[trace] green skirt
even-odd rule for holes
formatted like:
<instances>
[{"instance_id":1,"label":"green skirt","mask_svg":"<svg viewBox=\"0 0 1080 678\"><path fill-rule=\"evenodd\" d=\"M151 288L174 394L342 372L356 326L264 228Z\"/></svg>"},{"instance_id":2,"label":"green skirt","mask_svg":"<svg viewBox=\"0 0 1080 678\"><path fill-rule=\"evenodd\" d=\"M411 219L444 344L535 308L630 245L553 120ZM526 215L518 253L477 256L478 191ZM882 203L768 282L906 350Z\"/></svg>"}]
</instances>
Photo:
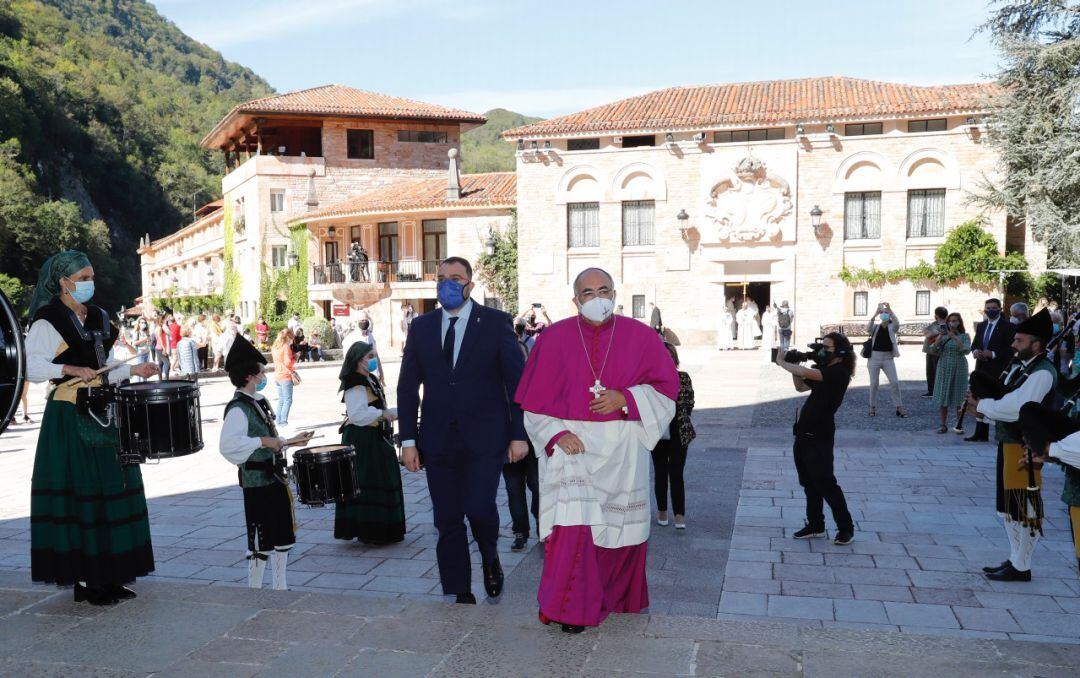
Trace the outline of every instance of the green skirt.
<instances>
[{"instance_id":1,"label":"green skirt","mask_svg":"<svg viewBox=\"0 0 1080 678\"><path fill-rule=\"evenodd\" d=\"M118 459L118 436L116 427L103 428L87 416L78 414L75 405L50 398L44 412L36 454L31 487L31 565L33 581L68 585L81 581L94 588L128 583L155 570L147 509L140 469L138 465L122 466Z\"/></svg>"},{"instance_id":2,"label":"green skirt","mask_svg":"<svg viewBox=\"0 0 1080 678\"><path fill-rule=\"evenodd\" d=\"M343 444L352 444L356 450L360 492L356 498L336 504L334 537L340 539L358 539L366 543L377 544L388 544L402 541L406 533L403 495L400 471L394 448L380 436L377 427L361 427L349 425L345 429L342 438Z\"/></svg>"}]
</instances>

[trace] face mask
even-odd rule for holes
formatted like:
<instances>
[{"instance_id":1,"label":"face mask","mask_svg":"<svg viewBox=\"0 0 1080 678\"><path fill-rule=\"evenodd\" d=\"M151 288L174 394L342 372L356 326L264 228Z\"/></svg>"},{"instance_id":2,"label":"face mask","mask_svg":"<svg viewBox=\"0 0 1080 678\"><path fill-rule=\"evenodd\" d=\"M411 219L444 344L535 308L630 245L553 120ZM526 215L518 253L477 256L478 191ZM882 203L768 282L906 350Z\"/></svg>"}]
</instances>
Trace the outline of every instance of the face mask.
<instances>
[{"instance_id":1,"label":"face mask","mask_svg":"<svg viewBox=\"0 0 1080 678\"><path fill-rule=\"evenodd\" d=\"M369 321L361 321L359 324L359 328L364 331L366 331L369 329L370 325Z\"/></svg>"},{"instance_id":2,"label":"face mask","mask_svg":"<svg viewBox=\"0 0 1080 678\"><path fill-rule=\"evenodd\" d=\"M264 373L256 386L256 391L261 391L268 385L268 378Z\"/></svg>"},{"instance_id":3,"label":"face mask","mask_svg":"<svg viewBox=\"0 0 1080 678\"><path fill-rule=\"evenodd\" d=\"M999 317L1000 313L1000 309L990 309L985 312L988 319L995 320Z\"/></svg>"},{"instance_id":4,"label":"face mask","mask_svg":"<svg viewBox=\"0 0 1080 678\"><path fill-rule=\"evenodd\" d=\"M1016 317L1010 317L1009 322L1012 324L1017 325L1021 323L1022 322L1020 318Z\"/></svg>"},{"instance_id":5,"label":"face mask","mask_svg":"<svg viewBox=\"0 0 1080 678\"><path fill-rule=\"evenodd\" d=\"M612 315L614 307L614 303L612 299L607 299L600 297L595 297L581 305L580 312L587 319L593 322L600 323L605 321Z\"/></svg>"},{"instance_id":6,"label":"face mask","mask_svg":"<svg viewBox=\"0 0 1080 678\"><path fill-rule=\"evenodd\" d=\"M373 373L377 371L378 367L378 362L376 358L368 359L367 365L367 369L369 373Z\"/></svg>"},{"instance_id":7,"label":"face mask","mask_svg":"<svg viewBox=\"0 0 1080 678\"><path fill-rule=\"evenodd\" d=\"M80 304L84 304L93 297L95 290L95 285L94 281L73 281L76 289L70 292L73 299Z\"/></svg>"},{"instance_id":8,"label":"face mask","mask_svg":"<svg viewBox=\"0 0 1080 678\"><path fill-rule=\"evenodd\" d=\"M465 302L467 297L464 294L464 285L457 281L449 279L445 279L437 283L437 298L442 307L449 310L455 310L461 307Z\"/></svg>"},{"instance_id":9,"label":"face mask","mask_svg":"<svg viewBox=\"0 0 1080 678\"><path fill-rule=\"evenodd\" d=\"M830 361L833 356L833 352L823 347L816 352L816 356L820 363L826 363Z\"/></svg>"},{"instance_id":10,"label":"face mask","mask_svg":"<svg viewBox=\"0 0 1080 678\"><path fill-rule=\"evenodd\" d=\"M949 322L949 327L954 330L959 328L959 323L954 321L953 322Z\"/></svg>"},{"instance_id":11,"label":"face mask","mask_svg":"<svg viewBox=\"0 0 1080 678\"><path fill-rule=\"evenodd\" d=\"M888 313L881 313L880 316L881 321L886 322L884 321L888 321L889 317L890 317Z\"/></svg>"}]
</instances>

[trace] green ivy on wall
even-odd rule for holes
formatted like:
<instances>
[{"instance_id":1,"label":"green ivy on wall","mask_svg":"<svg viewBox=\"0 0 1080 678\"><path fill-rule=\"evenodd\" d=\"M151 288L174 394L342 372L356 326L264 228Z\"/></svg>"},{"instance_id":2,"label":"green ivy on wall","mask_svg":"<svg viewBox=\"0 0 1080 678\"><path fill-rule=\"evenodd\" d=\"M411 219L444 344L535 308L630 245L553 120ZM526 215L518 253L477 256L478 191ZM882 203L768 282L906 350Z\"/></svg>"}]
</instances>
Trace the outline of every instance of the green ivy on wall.
<instances>
[{"instance_id":1,"label":"green ivy on wall","mask_svg":"<svg viewBox=\"0 0 1080 678\"><path fill-rule=\"evenodd\" d=\"M235 230L233 222L231 204L227 199L224 206L223 261L224 276L222 296L229 309L234 310L238 307L241 280L239 272L235 269Z\"/></svg>"},{"instance_id":2,"label":"green ivy on wall","mask_svg":"<svg viewBox=\"0 0 1080 678\"><path fill-rule=\"evenodd\" d=\"M477 271L481 280L494 291L502 302L504 310L512 315L516 315L518 311L518 258L517 235L517 211L512 209L510 226L505 233L493 232L495 243L494 254L482 254L477 261Z\"/></svg>"},{"instance_id":3,"label":"green ivy on wall","mask_svg":"<svg viewBox=\"0 0 1080 678\"><path fill-rule=\"evenodd\" d=\"M285 320L295 313L302 318L313 316L313 311L308 301L307 268L308 257L307 246L308 231L305 225L301 224L290 229L291 251L296 253L299 258L297 266L274 270L263 263L261 267L260 294L260 302L261 312L267 322L272 325ZM278 301L282 296L286 300L283 314L277 314Z\"/></svg>"},{"instance_id":4,"label":"green ivy on wall","mask_svg":"<svg viewBox=\"0 0 1080 678\"><path fill-rule=\"evenodd\" d=\"M935 252L934 263L921 262L915 266L888 270L880 270L873 266L867 269L844 266L837 276L848 285L864 284L874 286L906 280L917 281L929 281L942 285L953 284L963 282L978 288L989 289L999 284L1001 276L993 271L1004 270L1027 269L1027 263L1022 254L1015 252L1000 254L997 243L992 234L985 230L982 223L976 219L962 223L950 231L944 242ZM1026 272L1006 275L1006 290L1011 294L1022 295L1018 290L1030 277Z\"/></svg>"},{"instance_id":5,"label":"green ivy on wall","mask_svg":"<svg viewBox=\"0 0 1080 678\"><path fill-rule=\"evenodd\" d=\"M191 295L189 296L163 296L153 299L153 305L158 309L168 308L175 312L179 312L186 315L197 313L205 313L220 312L225 310L225 302L224 295Z\"/></svg>"}]
</instances>

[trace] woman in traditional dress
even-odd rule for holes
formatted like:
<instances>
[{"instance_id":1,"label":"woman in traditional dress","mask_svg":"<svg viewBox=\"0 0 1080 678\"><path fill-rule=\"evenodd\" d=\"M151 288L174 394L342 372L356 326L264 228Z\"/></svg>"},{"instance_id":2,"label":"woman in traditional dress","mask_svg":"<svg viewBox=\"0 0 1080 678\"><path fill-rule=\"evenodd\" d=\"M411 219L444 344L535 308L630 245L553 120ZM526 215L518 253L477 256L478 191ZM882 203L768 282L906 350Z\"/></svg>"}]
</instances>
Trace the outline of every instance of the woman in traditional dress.
<instances>
[{"instance_id":1,"label":"woman in traditional dress","mask_svg":"<svg viewBox=\"0 0 1080 678\"><path fill-rule=\"evenodd\" d=\"M949 409L955 410L958 425L968 386L968 364L966 356L971 352L971 338L966 332L961 315L957 313L950 313L946 319L946 332L940 335L932 347L934 352L939 355L934 386L933 401L940 409L940 426L937 432L943 434L948 431L947 424ZM964 429L954 427L954 432L962 433Z\"/></svg>"},{"instance_id":2,"label":"woman in traditional dress","mask_svg":"<svg viewBox=\"0 0 1080 678\"><path fill-rule=\"evenodd\" d=\"M356 342L348 349L339 376L348 418L342 428L342 443L353 445L357 456L357 470L361 492L353 499L338 503L336 507L334 537L340 539L358 539L366 544L383 545L403 541L406 530L401 476L395 450L391 442L393 421L397 418L396 408L387 408L385 394L379 381L374 375L377 365L374 347L364 342Z\"/></svg>"},{"instance_id":3,"label":"woman in traditional dress","mask_svg":"<svg viewBox=\"0 0 1080 678\"><path fill-rule=\"evenodd\" d=\"M31 489L31 572L33 581L74 586L74 601L108 606L136 595L124 585L155 570L145 496L139 465L121 465L118 458L119 435L115 426L102 427L76 404L88 385L100 386L104 378L94 373L101 367L119 332L102 308L86 304L94 294L94 272L85 253L69 250L50 257L42 267L28 313L34 319L26 339L28 378L35 382L51 381L54 387L48 395L36 452ZM159 371L154 363L116 367L108 376L113 382L135 375L146 379Z\"/></svg>"}]
</instances>

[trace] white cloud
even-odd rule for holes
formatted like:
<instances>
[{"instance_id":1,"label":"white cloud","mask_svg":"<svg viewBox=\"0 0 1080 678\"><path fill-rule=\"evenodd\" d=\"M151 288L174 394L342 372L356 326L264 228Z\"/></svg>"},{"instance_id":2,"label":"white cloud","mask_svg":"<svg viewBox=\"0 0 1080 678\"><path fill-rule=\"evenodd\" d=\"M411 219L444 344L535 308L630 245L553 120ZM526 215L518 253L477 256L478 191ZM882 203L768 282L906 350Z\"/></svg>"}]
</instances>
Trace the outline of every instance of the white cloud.
<instances>
[{"instance_id":1,"label":"white cloud","mask_svg":"<svg viewBox=\"0 0 1080 678\"><path fill-rule=\"evenodd\" d=\"M471 90L452 92L433 93L418 97L425 101L436 101L444 105L480 112L498 107L533 116L553 117L661 89L665 86L638 85L634 86L583 88L556 88L525 90L517 90L510 88L503 90Z\"/></svg>"}]
</instances>

